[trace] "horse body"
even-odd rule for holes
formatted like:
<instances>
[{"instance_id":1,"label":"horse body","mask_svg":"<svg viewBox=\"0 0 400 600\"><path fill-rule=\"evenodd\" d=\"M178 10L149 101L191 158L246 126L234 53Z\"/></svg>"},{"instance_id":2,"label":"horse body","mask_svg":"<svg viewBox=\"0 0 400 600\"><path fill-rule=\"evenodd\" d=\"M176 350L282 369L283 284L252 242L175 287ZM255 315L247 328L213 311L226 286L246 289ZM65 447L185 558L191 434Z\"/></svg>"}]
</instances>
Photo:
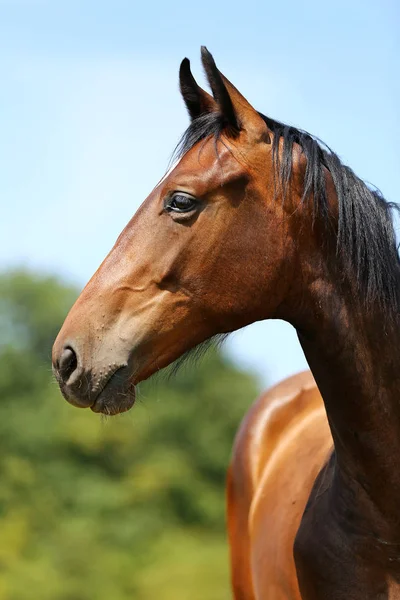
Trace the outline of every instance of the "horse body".
<instances>
[{"instance_id":1,"label":"horse body","mask_svg":"<svg viewBox=\"0 0 400 600\"><path fill-rule=\"evenodd\" d=\"M301 600L293 555L294 540L308 499L316 477L332 450L333 444L322 399L311 373L305 372L294 376L275 386L259 398L245 418L236 437L231 465L228 472L227 497L228 528L231 554L232 584L235 600Z\"/></svg>"},{"instance_id":2,"label":"horse body","mask_svg":"<svg viewBox=\"0 0 400 600\"><path fill-rule=\"evenodd\" d=\"M400 268L390 204L358 178L338 157L306 132L282 124L256 111L216 66L211 54L204 47L201 54L213 97L197 85L186 58L180 68L180 88L192 122L182 139L180 160L151 193L121 235L72 308L53 346L53 368L65 398L74 405L111 415L130 409L135 400L135 386L212 336L224 335L259 320L278 317L294 325L321 397L306 374L270 392L253 408L239 435L229 479L229 527L232 546L233 578L237 598L325 600L400 600L400 367Z\"/></svg>"},{"instance_id":3,"label":"horse body","mask_svg":"<svg viewBox=\"0 0 400 600\"><path fill-rule=\"evenodd\" d=\"M284 380L260 396L245 416L236 437L227 479L227 516L230 553L232 587L235 600L271 600L338 599L399 600L398 544L379 539L376 532L358 533L357 517L346 520L344 528L338 529L342 538L338 544L337 523L330 513L334 511L335 490L334 479L336 460L331 434L322 397L311 373L307 371ZM304 531L308 542L315 535L320 565L319 570L315 554L311 555L311 574L307 573L308 564L303 567L300 560L295 560L294 549L300 529ZM321 536L317 524L318 505L322 498L322 505L333 504L321 514L326 526ZM320 590L313 588L313 582L322 576L324 584ZM299 578L302 574L304 579L301 593L299 587ZM328 583L333 574L334 583Z\"/></svg>"}]
</instances>

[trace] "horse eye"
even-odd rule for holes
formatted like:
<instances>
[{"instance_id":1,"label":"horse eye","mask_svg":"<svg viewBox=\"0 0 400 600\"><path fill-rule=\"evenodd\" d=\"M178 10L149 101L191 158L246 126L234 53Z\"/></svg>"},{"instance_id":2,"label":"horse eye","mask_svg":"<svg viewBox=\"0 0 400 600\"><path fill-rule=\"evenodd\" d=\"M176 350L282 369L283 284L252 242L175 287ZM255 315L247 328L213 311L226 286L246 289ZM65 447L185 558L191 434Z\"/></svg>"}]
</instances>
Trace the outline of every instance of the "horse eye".
<instances>
[{"instance_id":1,"label":"horse eye","mask_svg":"<svg viewBox=\"0 0 400 600\"><path fill-rule=\"evenodd\" d=\"M169 198L166 204L166 209L172 211L181 213L186 212L190 212L196 207L197 203L196 199L192 196L188 194L181 192L176 192Z\"/></svg>"}]
</instances>

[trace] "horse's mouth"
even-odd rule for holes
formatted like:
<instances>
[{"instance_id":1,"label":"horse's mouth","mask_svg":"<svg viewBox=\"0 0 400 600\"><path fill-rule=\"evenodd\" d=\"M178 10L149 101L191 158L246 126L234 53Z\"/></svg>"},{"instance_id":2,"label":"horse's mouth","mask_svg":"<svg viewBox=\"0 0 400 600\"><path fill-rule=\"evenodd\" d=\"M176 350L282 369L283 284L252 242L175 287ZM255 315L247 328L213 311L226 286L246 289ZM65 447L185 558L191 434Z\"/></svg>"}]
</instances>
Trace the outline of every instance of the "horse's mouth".
<instances>
[{"instance_id":1,"label":"horse's mouth","mask_svg":"<svg viewBox=\"0 0 400 600\"><path fill-rule=\"evenodd\" d=\"M109 416L114 415L128 411L133 405L135 401L135 386L129 380L127 373L127 367L125 366L120 368L112 375L91 406L91 410L96 413L102 413Z\"/></svg>"}]
</instances>

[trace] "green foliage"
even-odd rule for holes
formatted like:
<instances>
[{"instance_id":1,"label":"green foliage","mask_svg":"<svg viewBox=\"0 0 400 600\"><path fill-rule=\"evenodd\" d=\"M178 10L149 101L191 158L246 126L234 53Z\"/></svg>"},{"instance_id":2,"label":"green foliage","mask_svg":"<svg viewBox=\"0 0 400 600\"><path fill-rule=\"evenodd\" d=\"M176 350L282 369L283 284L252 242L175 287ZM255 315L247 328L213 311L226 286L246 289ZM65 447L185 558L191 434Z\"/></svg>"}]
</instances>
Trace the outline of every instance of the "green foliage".
<instances>
[{"instance_id":1,"label":"green foliage","mask_svg":"<svg viewBox=\"0 0 400 600\"><path fill-rule=\"evenodd\" d=\"M199 363L185 366L175 378L155 380L142 384L136 406L127 414L108 419L71 407L63 400L51 375L50 355L52 342L77 292L55 279L15 270L0 276L0 600L155 600L222 600L230 598L224 507L224 482L233 438L240 419L258 391L253 377L238 370L218 351L212 351Z\"/></svg>"}]
</instances>

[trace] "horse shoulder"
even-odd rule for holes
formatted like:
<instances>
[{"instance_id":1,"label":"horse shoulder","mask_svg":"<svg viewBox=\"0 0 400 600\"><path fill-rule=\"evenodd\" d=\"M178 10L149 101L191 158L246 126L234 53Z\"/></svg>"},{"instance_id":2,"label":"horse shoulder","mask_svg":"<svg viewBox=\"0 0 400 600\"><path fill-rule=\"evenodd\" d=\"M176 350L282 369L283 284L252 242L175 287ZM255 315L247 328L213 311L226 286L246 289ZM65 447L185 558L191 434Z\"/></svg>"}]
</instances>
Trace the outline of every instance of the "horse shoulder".
<instances>
[{"instance_id":1,"label":"horse shoulder","mask_svg":"<svg viewBox=\"0 0 400 600\"><path fill-rule=\"evenodd\" d=\"M330 434L321 397L310 372L303 372L285 380L264 393L249 410L242 423L235 440L232 459L228 473L227 500L229 538L231 555L232 583L236 600L252 600L265 597L278 598L299 598L293 555L294 538L313 483L332 445Z\"/></svg>"}]
</instances>

